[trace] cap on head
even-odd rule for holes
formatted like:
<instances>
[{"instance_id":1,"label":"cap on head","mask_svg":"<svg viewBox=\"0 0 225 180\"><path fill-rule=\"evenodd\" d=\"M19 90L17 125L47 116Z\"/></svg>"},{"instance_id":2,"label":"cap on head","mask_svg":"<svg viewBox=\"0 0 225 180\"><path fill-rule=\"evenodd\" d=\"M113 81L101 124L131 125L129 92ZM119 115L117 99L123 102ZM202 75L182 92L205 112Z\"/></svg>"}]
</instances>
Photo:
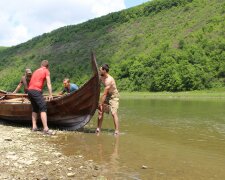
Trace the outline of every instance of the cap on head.
<instances>
[{"instance_id":1,"label":"cap on head","mask_svg":"<svg viewBox=\"0 0 225 180\"><path fill-rule=\"evenodd\" d=\"M32 73L31 69L28 68L25 70L26 74L32 74Z\"/></svg>"}]
</instances>

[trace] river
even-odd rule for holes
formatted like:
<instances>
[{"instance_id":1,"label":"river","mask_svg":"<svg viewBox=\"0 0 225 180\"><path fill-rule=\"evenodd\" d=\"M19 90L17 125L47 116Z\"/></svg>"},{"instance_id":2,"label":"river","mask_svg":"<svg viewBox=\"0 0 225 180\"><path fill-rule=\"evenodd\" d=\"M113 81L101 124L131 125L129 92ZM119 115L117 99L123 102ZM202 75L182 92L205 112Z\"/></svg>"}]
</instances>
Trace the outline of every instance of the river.
<instances>
[{"instance_id":1,"label":"river","mask_svg":"<svg viewBox=\"0 0 225 180\"><path fill-rule=\"evenodd\" d=\"M97 116L95 115L89 124L85 128L83 133L73 133L59 136L54 142L63 145L61 151L68 156L82 153L87 159L91 159L105 167L101 174L108 179L191 179L203 180L210 179L225 179L225 100L215 99L167 98L149 99L122 99L120 102L119 117L121 134L117 137L113 136L114 127L111 115L106 115L103 124L102 133L98 136L93 133L95 129Z\"/></svg>"}]
</instances>

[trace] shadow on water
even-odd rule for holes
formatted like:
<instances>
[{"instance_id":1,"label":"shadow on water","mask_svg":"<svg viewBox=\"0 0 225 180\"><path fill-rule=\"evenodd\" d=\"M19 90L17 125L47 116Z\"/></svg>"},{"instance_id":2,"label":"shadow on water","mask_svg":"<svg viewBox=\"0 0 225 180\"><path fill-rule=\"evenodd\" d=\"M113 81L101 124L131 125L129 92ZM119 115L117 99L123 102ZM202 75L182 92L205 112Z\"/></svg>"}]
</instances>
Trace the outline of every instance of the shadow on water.
<instances>
[{"instance_id":1,"label":"shadow on water","mask_svg":"<svg viewBox=\"0 0 225 180\"><path fill-rule=\"evenodd\" d=\"M91 133L95 134L96 132L95 133L96 129L96 128L82 128L77 131L79 131L85 133ZM113 134L115 130L113 129L102 128L101 131L101 133L109 133Z\"/></svg>"}]
</instances>

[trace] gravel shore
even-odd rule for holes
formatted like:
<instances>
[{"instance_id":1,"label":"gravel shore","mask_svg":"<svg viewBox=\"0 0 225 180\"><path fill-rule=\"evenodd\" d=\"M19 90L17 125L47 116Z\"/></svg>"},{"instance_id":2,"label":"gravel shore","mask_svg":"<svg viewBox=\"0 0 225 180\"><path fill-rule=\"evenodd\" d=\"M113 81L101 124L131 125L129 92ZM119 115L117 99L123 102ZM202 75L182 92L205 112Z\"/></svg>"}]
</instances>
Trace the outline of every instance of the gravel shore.
<instances>
[{"instance_id":1,"label":"gravel shore","mask_svg":"<svg viewBox=\"0 0 225 180\"><path fill-rule=\"evenodd\" d=\"M100 175L102 167L97 164L92 160L85 160L82 154L74 156L66 156L59 152L58 147L53 143L49 143L51 138L55 138L59 135L66 132L61 131L57 131L56 135L50 136L43 135L41 131L39 132L31 132L30 128L12 126L0 124L0 179L7 179L11 180L24 179L48 180L65 179L106 179Z\"/></svg>"}]
</instances>

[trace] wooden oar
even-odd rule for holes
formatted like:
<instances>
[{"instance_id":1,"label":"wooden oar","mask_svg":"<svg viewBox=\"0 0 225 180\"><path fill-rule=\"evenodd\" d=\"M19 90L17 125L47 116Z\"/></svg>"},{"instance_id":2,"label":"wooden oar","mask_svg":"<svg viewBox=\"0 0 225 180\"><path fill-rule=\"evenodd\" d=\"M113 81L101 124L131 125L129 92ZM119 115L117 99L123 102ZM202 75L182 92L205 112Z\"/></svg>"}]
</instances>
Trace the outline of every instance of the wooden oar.
<instances>
[{"instance_id":1,"label":"wooden oar","mask_svg":"<svg viewBox=\"0 0 225 180\"><path fill-rule=\"evenodd\" d=\"M17 94L9 93L11 94L7 94L3 95L5 96L5 99L9 99L22 98L28 98L28 95L26 94Z\"/></svg>"},{"instance_id":2,"label":"wooden oar","mask_svg":"<svg viewBox=\"0 0 225 180\"><path fill-rule=\"evenodd\" d=\"M1 96L0 99L1 100L5 98L5 96Z\"/></svg>"},{"instance_id":3,"label":"wooden oar","mask_svg":"<svg viewBox=\"0 0 225 180\"><path fill-rule=\"evenodd\" d=\"M11 100L15 99L20 98L25 98L29 100L28 98L28 94L23 94L19 93L15 94L11 93L9 94L5 94L4 97L6 100L13 99ZM45 94L44 95L45 100L48 100L48 96L49 95ZM54 99L61 97L62 96L53 96L53 100Z\"/></svg>"},{"instance_id":4,"label":"wooden oar","mask_svg":"<svg viewBox=\"0 0 225 180\"><path fill-rule=\"evenodd\" d=\"M0 90L0 93L7 94L7 92L3 90Z\"/></svg>"},{"instance_id":5,"label":"wooden oar","mask_svg":"<svg viewBox=\"0 0 225 180\"><path fill-rule=\"evenodd\" d=\"M28 99L24 98L16 98L12 99L4 100L4 102L21 102L19 103L23 102L21 103L26 102L30 102Z\"/></svg>"}]
</instances>

